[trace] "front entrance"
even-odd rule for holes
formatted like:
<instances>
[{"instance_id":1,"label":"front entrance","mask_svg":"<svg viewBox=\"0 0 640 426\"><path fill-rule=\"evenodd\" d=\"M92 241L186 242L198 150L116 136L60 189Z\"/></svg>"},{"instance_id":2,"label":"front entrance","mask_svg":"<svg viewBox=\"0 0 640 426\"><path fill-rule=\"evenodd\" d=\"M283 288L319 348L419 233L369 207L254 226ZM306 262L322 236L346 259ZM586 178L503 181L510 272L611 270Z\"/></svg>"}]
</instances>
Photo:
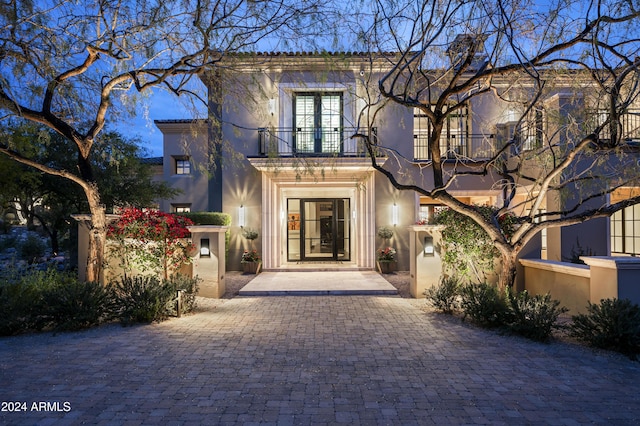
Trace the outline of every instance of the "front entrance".
<instances>
[{"instance_id":1,"label":"front entrance","mask_svg":"<svg viewBox=\"0 0 640 426\"><path fill-rule=\"evenodd\" d=\"M287 257L289 261L350 261L350 200L346 198L331 199L323 198L312 199L290 198L287 202Z\"/></svg>"}]
</instances>

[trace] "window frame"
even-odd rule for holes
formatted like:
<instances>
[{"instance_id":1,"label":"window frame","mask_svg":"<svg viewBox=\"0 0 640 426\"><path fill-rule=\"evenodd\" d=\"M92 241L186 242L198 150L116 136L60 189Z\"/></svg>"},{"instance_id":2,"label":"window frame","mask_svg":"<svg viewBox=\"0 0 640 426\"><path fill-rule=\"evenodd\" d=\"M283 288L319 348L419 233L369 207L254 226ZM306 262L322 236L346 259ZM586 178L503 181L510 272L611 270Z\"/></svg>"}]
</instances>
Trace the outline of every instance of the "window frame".
<instances>
[{"instance_id":1,"label":"window frame","mask_svg":"<svg viewBox=\"0 0 640 426\"><path fill-rule=\"evenodd\" d=\"M455 159L457 154L466 157L470 156L471 122L470 105L467 103L452 113L448 113L443 130L441 134L439 143L442 159ZM413 118L414 160L419 161L429 161L432 159L428 143L432 125L426 114L425 114L418 108L414 108L413 113ZM426 127L418 126L425 131L416 132L416 124L422 121L426 123ZM453 122L458 123L456 127L452 126ZM462 147L462 152L458 151Z\"/></svg>"},{"instance_id":2,"label":"window frame","mask_svg":"<svg viewBox=\"0 0 640 426\"><path fill-rule=\"evenodd\" d=\"M610 218L610 237L611 253L616 253L632 255L640 255L640 204L636 204L625 208L614 213Z\"/></svg>"},{"instance_id":3,"label":"window frame","mask_svg":"<svg viewBox=\"0 0 640 426\"><path fill-rule=\"evenodd\" d=\"M187 213L191 212L191 203L172 203L171 206L171 212L174 213Z\"/></svg>"},{"instance_id":4,"label":"window frame","mask_svg":"<svg viewBox=\"0 0 640 426\"><path fill-rule=\"evenodd\" d=\"M292 94L292 121L293 149L296 153L308 155L338 155L343 154L344 150L343 137L345 107L344 104L344 91L337 91L323 90L321 91L294 91ZM339 118L339 126L327 131L322 125L325 117L332 116L323 114L323 97L338 96L339 110L337 114ZM313 110L312 123L313 127L298 127L298 99L302 97L313 97ZM303 150L303 139L310 139L305 145ZM330 141L335 138L337 135L337 140ZM337 130L338 134L333 133Z\"/></svg>"},{"instance_id":5,"label":"window frame","mask_svg":"<svg viewBox=\"0 0 640 426\"><path fill-rule=\"evenodd\" d=\"M173 174L181 176L187 176L192 174L192 169L191 164L190 157L186 156L173 156ZM187 167L184 167L186 163Z\"/></svg>"}]
</instances>

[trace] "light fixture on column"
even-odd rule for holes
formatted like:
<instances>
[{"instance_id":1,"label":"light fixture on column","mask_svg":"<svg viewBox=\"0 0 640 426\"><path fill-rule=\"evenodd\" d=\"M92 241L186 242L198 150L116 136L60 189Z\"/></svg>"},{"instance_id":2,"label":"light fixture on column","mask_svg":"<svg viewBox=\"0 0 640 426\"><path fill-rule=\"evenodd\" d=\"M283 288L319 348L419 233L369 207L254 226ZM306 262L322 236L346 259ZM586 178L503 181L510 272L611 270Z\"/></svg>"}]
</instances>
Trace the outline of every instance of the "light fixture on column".
<instances>
[{"instance_id":1,"label":"light fixture on column","mask_svg":"<svg viewBox=\"0 0 640 426\"><path fill-rule=\"evenodd\" d=\"M434 256L434 250L433 237L431 236L425 236L424 239L424 244L423 253L424 257L427 257Z\"/></svg>"},{"instance_id":2,"label":"light fixture on column","mask_svg":"<svg viewBox=\"0 0 640 426\"><path fill-rule=\"evenodd\" d=\"M392 222L393 226L396 226L398 224L399 220L398 207L396 203L395 202L392 206Z\"/></svg>"},{"instance_id":3,"label":"light fixture on column","mask_svg":"<svg viewBox=\"0 0 640 426\"><path fill-rule=\"evenodd\" d=\"M200 257L210 257L210 250L209 245L210 241L209 238L202 238L200 241Z\"/></svg>"},{"instance_id":4,"label":"light fixture on column","mask_svg":"<svg viewBox=\"0 0 640 426\"><path fill-rule=\"evenodd\" d=\"M245 225L245 209L243 205L241 205L238 210L238 225L243 228Z\"/></svg>"},{"instance_id":5,"label":"light fixture on column","mask_svg":"<svg viewBox=\"0 0 640 426\"><path fill-rule=\"evenodd\" d=\"M267 103L267 108L270 115L272 116L275 114L276 106L276 100L272 98L273 99L269 99Z\"/></svg>"}]
</instances>

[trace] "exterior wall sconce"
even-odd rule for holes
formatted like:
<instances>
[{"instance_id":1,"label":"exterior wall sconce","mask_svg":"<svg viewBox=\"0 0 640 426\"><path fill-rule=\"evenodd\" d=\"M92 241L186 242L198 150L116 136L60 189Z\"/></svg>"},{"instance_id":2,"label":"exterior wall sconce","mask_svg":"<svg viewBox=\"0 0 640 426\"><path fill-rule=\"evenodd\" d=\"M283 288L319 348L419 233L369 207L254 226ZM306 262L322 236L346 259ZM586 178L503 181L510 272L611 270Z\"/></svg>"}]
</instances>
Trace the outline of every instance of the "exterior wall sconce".
<instances>
[{"instance_id":1,"label":"exterior wall sconce","mask_svg":"<svg viewBox=\"0 0 640 426\"><path fill-rule=\"evenodd\" d=\"M424 237L423 256L426 257L433 257L434 255L434 248L433 237L431 236L426 236Z\"/></svg>"},{"instance_id":2,"label":"exterior wall sconce","mask_svg":"<svg viewBox=\"0 0 640 426\"><path fill-rule=\"evenodd\" d=\"M209 238L202 238L200 241L200 257L210 257L210 250L209 246L210 242Z\"/></svg>"},{"instance_id":3,"label":"exterior wall sconce","mask_svg":"<svg viewBox=\"0 0 640 426\"><path fill-rule=\"evenodd\" d=\"M273 99L269 99L267 103L267 108L268 112L272 117L275 113L276 109L276 100L272 98Z\"/></svg>"},{"instance_id":4,"label":"exterior wall sconce","mask_svg":"<svg viewBox=\"0 0 640 426\"><path fill-rule=\"evenodd\" d=\"M245 225L245 209L243 205L241 205L238 210L238 224L242 229Z\"/></svg>"},{"instance_id":5,"label":"exterior wall sconce","mask_svg":"<svg viewBox=\"0 0 640 426\"><path fill-rule=\"evenodd\" d=\"M399 220L399 213L397 204L394 203L392 206L392 222L393 226L396 226L398 224Z\"/></svg>"}]
</instances>

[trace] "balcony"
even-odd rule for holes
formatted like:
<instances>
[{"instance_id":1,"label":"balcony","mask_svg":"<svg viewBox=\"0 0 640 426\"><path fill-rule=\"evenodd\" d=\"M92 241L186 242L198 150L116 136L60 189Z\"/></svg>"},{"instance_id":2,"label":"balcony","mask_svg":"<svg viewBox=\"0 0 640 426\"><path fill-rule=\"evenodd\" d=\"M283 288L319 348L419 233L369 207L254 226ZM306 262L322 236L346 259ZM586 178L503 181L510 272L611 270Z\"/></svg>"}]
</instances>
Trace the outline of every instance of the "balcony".
<instances>
[{"instance_id":1,"label":"balcony","mask_svg":"<svg viewBox=\"0 0 640 426\"><path fill-rule=\"evenodd\" d=\"M468 135L453 135L440 137L440 149L442 158L449 160L483 160L491 157L495 151L496 143L495 135L491 134L487 135L481 134L472 134ZM431 154L428 145L428 132L418 132L414 134L414 160L419 161L431 161Z\"/></svg>"},{"instance_id":2,"label":"balcony","mask_svg":"<svg viewBox=\"0 0 640 426\"><path fill-rule=\"evenodd\" d=\"M275 155L284 156L302 155L307 156L352 156L363 157L368 155L364 142L364 137L369 136L373 144L377 145L377 129L371 127L370 131L365 128L353 128L342 127L338 128L264 128L258 129L259 152L261 156Z\"/></svg>"}]
</instances>

